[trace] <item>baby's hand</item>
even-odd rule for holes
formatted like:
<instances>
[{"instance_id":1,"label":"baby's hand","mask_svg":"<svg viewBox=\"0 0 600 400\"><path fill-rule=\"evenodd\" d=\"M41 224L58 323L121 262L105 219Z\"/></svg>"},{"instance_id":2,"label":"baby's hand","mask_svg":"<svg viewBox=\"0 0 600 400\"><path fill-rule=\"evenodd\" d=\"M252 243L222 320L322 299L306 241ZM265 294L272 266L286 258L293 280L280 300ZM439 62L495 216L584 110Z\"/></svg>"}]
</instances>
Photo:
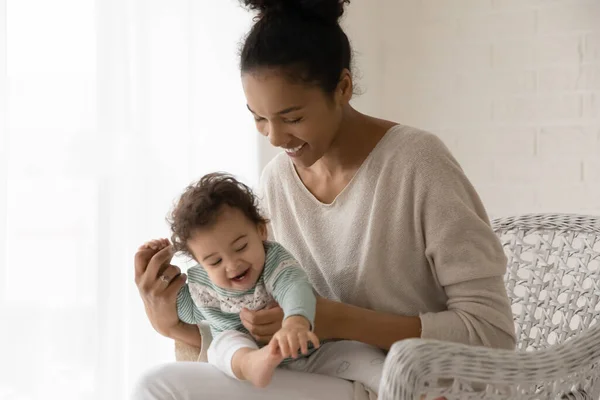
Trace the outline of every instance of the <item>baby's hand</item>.
<instances>
[{"instance_id":1,"label":"baby's hand","mask_svg":"<svg viewBox=\"0 0 600 400\"><path fill-rule=\"evenodd\" d=\"M308 343L311 342L316 349L320 345L318 337L310 329L310 324L308 320L301 316L293 316L285 319L281 328L273 337L270 343L271 351L275 354L279 351L284 358L290 357L297 358L299 348L302 354L308 354Z\"/></svg>"},{"instance_id":2,"label":"baby's hand","mask_svg":"<svg viewBox=\"0 0 600 400\"><path fill-rule=\"evenodd\" d=\"M151 249L157 251L159 251L166 247L168 247L170 244L169 240L165 238L161 238L163 239L157 239L149 241L140 246L138 250Z\"/></svg>"}]
</instances>

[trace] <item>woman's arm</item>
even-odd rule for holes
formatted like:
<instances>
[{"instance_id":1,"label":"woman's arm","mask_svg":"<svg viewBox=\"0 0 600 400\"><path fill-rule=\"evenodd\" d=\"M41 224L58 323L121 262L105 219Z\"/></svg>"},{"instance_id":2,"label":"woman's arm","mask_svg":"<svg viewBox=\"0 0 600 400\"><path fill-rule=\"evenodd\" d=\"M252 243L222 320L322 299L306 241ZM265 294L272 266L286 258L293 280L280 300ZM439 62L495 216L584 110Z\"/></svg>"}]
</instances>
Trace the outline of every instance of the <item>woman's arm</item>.
<instances>
[{"instance_id":1,"label":"woman's arm","mask_svg":"<svg viewBox=\"0 0 600 400\"><path fill-rule=\"evenodd\" d=\"M200 348L202 341L201 335L199 329L197 325L188 324L183 322L180 322L170 330L166 336L174 340L182 342L195 347Z\"/></svg>"},{"instance_id":2,"label":"woman's arm","mask_svg":"<svg viewBox=\"0 0 600 400\"><path fill-rule=\"evenodd\" d=\"M322 298L318 298L315 325L315 332L320 339L340 339L360 341L387 350L397 341L409 338L418 338L421 334L421 322L419 317L413 316L403 316L379 312L329 300Z\"/></svg>"},{"instance_id":3,"label":"woman's arm","mask_svg":"<svg viewBox=\"0 0 600 400\"><path fill-rule=\"evenodd\" d=\"M408 317L374 311L329 300L321 297L317 297L315 324L315 332L320 340L337 339L354 340L374 345L383 349L389 349L394 342L404 339L420 337L421 323L419 317ZM279 306L267 309L255 311L244 309L241 314L242 323L259 342L266 343L270 341L272 337L282 326L283 312Z\"/></svg>"},{"instance_id":4,"label":"woman's arm","mask_svg":"<svg viewBox=\"0 0 600 400\"><path fill-rule=\"evenodd\" d=\"M337 339L354 340L366 343L388 350L394 342L405 339L422 337L423 319L433 325L439 325L442 320L447 330L444 340L475 345L509 349L513 349L515 345L514 336L487 322L482 316L486 315L501 319L505 316L499 309L504 302L504 284L502 279L489 278L457 285L447 289L450 295L448 310L436 313L429 313L418 316L404 316L370 310L321 298L317 298L317 308L315 323L315 332L320 339Z\"/></svg>"},{"instance_id":5,"label":"woman's arm","mask_svg":"<svg viewBox=\"0 0 600 400\"><path fill-rule=\"evenodd\" d=\"M507 260L500 241L491 228L486 211L475 189L445 145L434 135L428 134L422 136L413 150L418 156L413 161L412 181L413 185L416 235L423 238L426 259L438 285L444 289L446 300L446 311L422 310L421 319L421 337L489 347L515 349L515 331L511 308L503 278L506 272Z\"/></svg>"}]
</instances>

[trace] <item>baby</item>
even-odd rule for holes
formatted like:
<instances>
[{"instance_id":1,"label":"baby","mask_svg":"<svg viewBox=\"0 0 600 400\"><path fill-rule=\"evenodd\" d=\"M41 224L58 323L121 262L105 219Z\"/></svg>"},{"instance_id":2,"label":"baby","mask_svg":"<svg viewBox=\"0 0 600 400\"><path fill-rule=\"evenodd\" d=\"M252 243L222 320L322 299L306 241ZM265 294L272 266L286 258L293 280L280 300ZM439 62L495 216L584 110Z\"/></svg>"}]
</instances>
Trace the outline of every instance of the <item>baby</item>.
<instances>
[{"instance_id":1,"label":"baby","mask_svg":"<svg viewBox=\"0 0 600 400\"><path fill-rule=\"evenodd\" d=\"M373 392L377 392L385 355L376 347L353 341L330 341L320 346L318 337L313 333L316 299L306 274L292 255L278 243L267 241L267 220L260 214L257 201L250 188L226 174L215 173L207 175L186 189L168 219L171 226L173 249L193 258L200 264L188 269L188 282L178 293L177 309L180 320L190 324L209 323L213 338L207 353L208 361L233 378L249 381L259 388L269 384L278 365L290 370L327 375L360 382ZM241 322L240 313L242 309L260 310L272 303L278 303L284 313L283 325L266 347L260 348ZM166 238L145 243L142 247L158 250L171 245Z\"/></svg>"},{"instance_id":2,"label":"baby","mask_svg":"<svg viewBox=\"0 0 600 400\"><path fill-rule=\"evenodd\" d=\"M186 189L169 218L174 250L190 256L201 265L188 269L188 282L178 294L177 308L180 321L196 325L204 320L210 324L213 340L207 352L209 362L233 378L249 381L257 387L268 386L275 368L287 358L297 359L299 353L307 355L319 346L319 340L313 332L316 299L307 277L294 258L279 244L267 241L267 221L259 213L256 199L249 188L227 174L210 174ZM266 347L259 348L242 324L239 314L242 309L259 310L273 302L277 302L284 311L283 325ZM142 247L160 249L170 245L166 238L145 243Z\"/></svg>"}]
</instances>

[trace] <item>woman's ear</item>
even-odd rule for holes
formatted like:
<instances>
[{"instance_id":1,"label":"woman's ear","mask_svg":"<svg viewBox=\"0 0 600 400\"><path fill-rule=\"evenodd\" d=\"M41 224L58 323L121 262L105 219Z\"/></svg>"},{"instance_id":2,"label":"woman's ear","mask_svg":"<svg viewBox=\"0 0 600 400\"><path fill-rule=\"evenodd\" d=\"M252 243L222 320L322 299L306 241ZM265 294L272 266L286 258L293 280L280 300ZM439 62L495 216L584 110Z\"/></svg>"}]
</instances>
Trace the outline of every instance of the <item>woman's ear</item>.
<instances>
[{"instance_id":1,"label":"woman's ear","mask_svg":"<svg viewBox=\"0 0 600 400\"><path fill-rule=\"evenodd\" d=\"M348 69L344 69L341 74L340 78L336 92L339 97L339 102L343 104L349 103L352 97L353 93L353 82L351 73Z\"/></svg>"}]
</instances>

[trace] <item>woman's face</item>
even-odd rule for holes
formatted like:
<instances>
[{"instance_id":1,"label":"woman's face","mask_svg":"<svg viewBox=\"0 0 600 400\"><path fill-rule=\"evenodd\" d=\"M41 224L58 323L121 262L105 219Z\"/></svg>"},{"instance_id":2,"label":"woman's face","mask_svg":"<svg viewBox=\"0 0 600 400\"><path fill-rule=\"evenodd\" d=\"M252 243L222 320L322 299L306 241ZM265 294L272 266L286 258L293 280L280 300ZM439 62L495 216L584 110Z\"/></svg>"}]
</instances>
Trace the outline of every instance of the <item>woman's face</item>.
<instances>
[{"instance_id":1,"label":"woman's face","mask_svg":"<svg viewBox=\"0 0 600 400\"><path fill-rule=\"evenodd\" d=\"M321 87L291 82L282 72L272 69L265 69L242 74L242 82L247 101L247 105L255 119L257 128L260 133L269 139L272 145L284 149L287 155L292 158L294 164L300 167L309 167L321 158L329 149L338 132L342 117L342 113L345 101L342 91L338 90L331 95L324 92Z\"/></svg>"}]
</instances>

